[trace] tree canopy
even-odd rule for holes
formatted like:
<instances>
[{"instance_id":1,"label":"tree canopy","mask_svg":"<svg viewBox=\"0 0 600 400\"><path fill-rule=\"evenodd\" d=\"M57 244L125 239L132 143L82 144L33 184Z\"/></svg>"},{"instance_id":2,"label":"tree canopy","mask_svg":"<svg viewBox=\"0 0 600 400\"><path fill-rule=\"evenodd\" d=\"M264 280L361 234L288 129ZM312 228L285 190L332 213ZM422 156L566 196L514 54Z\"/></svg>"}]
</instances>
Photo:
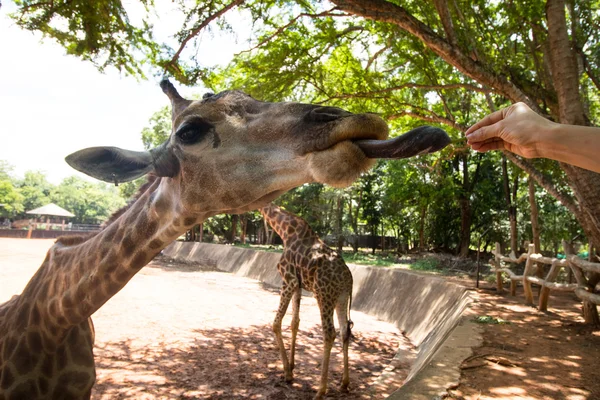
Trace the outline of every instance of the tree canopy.
<instances>
[{"instance_id":1,"label":"tree canopy","mask_svg":"<svg viewBox=\"0 0 600 400\"><path fill-rule=\"evenodd\" d=\"M184 84L202 83L215 91L237 87L262 100L297 100L343 107L351 111L379 112L389 122L393 136L422 123L440 125L456 138L483 115L517 101L523 101L543 115L564 123L597 125L600 120L600 47L597 22L600 15L599 0L538 0L529 2L451 1L334 0L329 2L272 0L266 1L179 1L174 4L183 22L162 39L154 35L161 21L157 16L158 4L147 1L132 2L129 10L118 0L104 0L93 5L67 1L41 2L19 0L13 17L23 28L40 31L63 45L68 52L95 63L100 69L114 67L136 76L168 73ZM600 215L600 181L597 174L545 160L527 161L508 153L504 155L513 163L504 169L500 154L477 155L458 144L438 154L411 160L383 163L350 188L342 190L312 186L299 188L280 199L327 232L357 231L363 223L372 232L395 232L425 246L454 249L465 256L474 237L487 232L487 241L505 237L507 231L528 231L524 169L536 181L538 201L546 224L556 215L561 214L553 232L563 236L579 236L581 227L571 222L575 217L588 237L600 244L600 218L588 218ZM246 50L236 54L227 66L210 65L210 57L198 53L199 39L238 31L240 20L253 25ZM166 129L157 115L143 135L145 146Z\"/></svg>"}]
</instances>

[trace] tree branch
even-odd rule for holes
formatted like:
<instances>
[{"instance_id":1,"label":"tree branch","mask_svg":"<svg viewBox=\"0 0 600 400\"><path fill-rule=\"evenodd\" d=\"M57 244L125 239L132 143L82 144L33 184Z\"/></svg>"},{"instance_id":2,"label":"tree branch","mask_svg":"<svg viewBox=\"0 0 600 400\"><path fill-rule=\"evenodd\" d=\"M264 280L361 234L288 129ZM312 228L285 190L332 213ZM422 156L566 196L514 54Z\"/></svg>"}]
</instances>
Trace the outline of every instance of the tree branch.
<instances>
[{"instance_id":1,"label":"tree branch","mask_svg":"<svg viewBox=\"0 0 600 400\"><path fill-rule=\"evenodd\" d=\"M337 94L330 97L330 99L345 99L352 98L369 97L383 93L387 93L408 88L428 90L441 90L464 89L484 93L488 93L493 90L490 89L468 84L458 84L436 85L429 85L409 83L404 84L367 92L363 92L342 94Z\"/></svg>"},{"instance_id":2,"label":"tree branch","mask_svg":"<svg viewBox=\"0 0 600 400\"><path fill-rule=\"evenodd\" d=\"M599 91L600 89L600 81L599 77L595 75L588 60L587 56L581 49L577 48L576 50L582 59L583 65L587 75L594 84Z\"/></svg>"},{"instance_id":3,"label":"tree branch","mask_svg":"<svg viewBox=\"0 0 600 400\"><path fill-rule=\"evenodd\" d=\"M284 31L288 28L296 23L300 18L304 17L317 18L327 16L349 16L344 13L334 13L334 11L338 10L338 7L334 7L330 9L321 13L316 14L302 13L293 18L286 24L278 28L276 31L253 47L235 54L236 57L244 53L250 52L262 46L273 39L278 36Z\"/></svg>"},{"instance_id":4,"label":"tree branch","mask_svg":"<svg viewBox=\"0 0 600 400\"><path fill-rule=\"evenodd\" d=\"M401 112L388 116L388 120L392 120L400 118L404 116L409 116L417 118L425 121L439 123L443 124L448 125L462 132L465 132L467 128L466 126L459 124L454 121L436 114L430 115L422 114L417 112L411 111L401 111Z\"/></svg>"},{"instance_id":5,"label":"tree branch","mask_svg":"<svg viewBox=\"0 0 600 400\"><path fill-rule=\"evenodd\" d=\"M171 59L165 66L165 70L170 66L179 69L175 66L181 54L188 42L199 34L201 30L207 26L213 21L220 17L233 8L243 3L245 0L234 0L229 4L224 7L220 10L211 15L210 15L188 34L180 44L179 48Z\"/></svg>"},{"instance_id":6,"label":"tree branch","mask_svg":"<svg viewBox=\"0 0 600 400\"><path fill-rule=\"evenodd\" d=\"M538 171L532 164L525 160L516 156L515 154L504 150L503 152L506 157L512 162L524 171L528 173L537 183L549 193L563 204L568 210L572 212L574 216L578 216L581 212L578 205L577 205L572 197L565 193L560 192L553 184L550 179Z\"/></svg>"},{"instance_id":7,"label":"tree branch","mask_svg":"<svg viewBox=\"0 0 600 400\"><path fill-rule=\"evenodd\" d=\"M389 44L380 49L374 53L372 57L371 56L365 68L366 72L367 71L369 70L371 66L380 55L387 50L391 48L391 45Z\"/></svg>"},{"instance_id":8,"label":"tree branch","mask_svg":"<svg viewBox=\"0 0 600 400\"><path fill-rule=\"evenodd\" d=\"M450 13L448 7L447 0L433 0L435 6L437 10L445 32L447 38L451 45L456 46L457 44L457 40L453 24Z\"/></svg>"},{"instance_id":9,"label":"tree branch","mask_svg":"<svg viewBox=\"0 0 600 400\"><path fill-rule=\"evenodd\" d=\"M537 104L533 101L519 88L502 75L498 75L490 71L483 65L464 54L458 47L453 45L432 31L430 27L420 21L407 12L404 8L389 2L382 0L331 0L341 9L372 20L394 24L421 40L425 45L447 62L455 67L465 75L479 82L496 90L514 102L522 101L529 105L533 110L542 113Z\"/></svg>"}]
</instances>

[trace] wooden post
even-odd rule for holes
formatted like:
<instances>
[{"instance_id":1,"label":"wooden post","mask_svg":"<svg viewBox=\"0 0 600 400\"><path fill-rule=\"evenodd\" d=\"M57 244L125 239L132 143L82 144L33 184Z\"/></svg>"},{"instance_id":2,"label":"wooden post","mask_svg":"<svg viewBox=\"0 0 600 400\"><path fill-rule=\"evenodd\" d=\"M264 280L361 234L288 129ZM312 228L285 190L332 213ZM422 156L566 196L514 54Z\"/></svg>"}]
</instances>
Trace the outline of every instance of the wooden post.
<instances>
[{"instance_id":1,"label":"wooden post","mask_svg":"<svg viewBox=\"0 0 600 400\"><path fill-rule=\"evenodd\" d=\"M476 268L476 288L479 288L480 268L480 255L481 239L481 235L479 235L477 247L477 251Z\"/></svg>"},{"instance_id":2,"label":"wooden post","mask_svg":"<svg viewBox=\"0 0 600 400\"><path fill-rule=\"evenodd\" d=\"M202 242L203 240L203 224L202 222L199 226L199 242Z\"/></svg>"},{"instance_id":3,"label":"wooden post","mask_svg":"<svg viewBox=\"0 0 600 400\"><path fill-rule=\"evenodd\" d=\"M550 289L544 285L541 290L539 298L538 307L540 311L547 311L548 302L550 293ZM549 272L545 278L546 282L554 282L559 273L561 268L559 260L555 259L552 263L552 265Z\"/></svg>"},{"instance_id":4,"label":"wooden post","mask_svg":"<svg viewBox=\"0 0 600 400\"><path fill-rule=\"evenodd\" d=\"M502 272L500 271L501 265L500 243L496 242L495 245L495 250L494 255L495 259L496 277L496 289L499 294L504 292L504 290L502 282Z\"/></svg>"},{"instance_id":5,"label":"wooden post","mask_svg":"<svg viewBox=\"0 0 600 400\"><path fill-rule=\"evenodd\" d=\"M529 243L525 269L523 275L523 284L526 301L527 305L533 305L533 294L531 286L531 282L526 278L532 275L533 267L533 261L531 257L534 251L534 245Z\"/></svg>"},{"instance_id":6,"label":"wooden post","mask_svg":"<svg viewBox=\"0 0 600 400\"><path fill-rule=\"evenodd\" d=\"M510 295L512 296L516 296L517 281L513 279L511 279L510 284Z\"/></svg>"},{"instance_id":7,"label":"wooden post","mask_svg":"<svg viewBox=\"0 0 600 400\"><path fill-rule=\"evenodd\" d=\"M32 235L33 225L31 224L30 223L27 235L27 239L31 239Z\"/></svg>"}]
</instances>

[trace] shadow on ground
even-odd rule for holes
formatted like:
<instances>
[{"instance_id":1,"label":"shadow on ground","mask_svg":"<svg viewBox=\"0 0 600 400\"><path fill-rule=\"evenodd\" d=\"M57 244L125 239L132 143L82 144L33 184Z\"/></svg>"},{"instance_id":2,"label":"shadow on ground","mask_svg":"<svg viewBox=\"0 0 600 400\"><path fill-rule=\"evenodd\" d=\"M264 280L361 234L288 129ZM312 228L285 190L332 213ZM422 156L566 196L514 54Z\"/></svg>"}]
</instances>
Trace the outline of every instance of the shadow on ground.
<instances>
[{"instance_id":1,"label":"shadow on ground","mask_svg":"<svg viewBox=\"0 0 600 400\"><path fill-rule=\"evenodd\" d=\"M279 355L270 326L253 326L246 328L195 330L197 336L192 343L185 346L175 343L153 343L141 348L134 348L129 341L111 343L95 348L98 377L94 392L93 399L122 399L127 398L144 399L163 398L194 399L311 399L314 395L319 381L322 344L322 336L318 329L299 331L294 382L290 384L284 383ZM337 340L332 353L328 398L360 399L381 398L385 396L375 394L372 386L394 355L398 344L397 340L381 341L377 332L366 334L357 333L350 347L350 393L340 393L339 386L342 369L341 349ZM378 392L386 392L385 388L378 387ZM284 340L289 344L289 331ZM400 383L396 381L388 383L395 386Z\"/></svg>"},{"instance_id":2,"label":"shadow on ground","mask_svg":"<svg viewBox=\"0 0 600 400\"><path fill-rule=\"evenodd\" d=\"M476 315L503 319L505 324L484 324L484 345L475 350L475 354L463 363L461 383L457 389L448 391L452 398L467 399L504 399L511 398L528 399L569 400L600 399L600 372L598 361L600 357L600 333L582 324L580 303L573 294L561 293L551 296L550 303L552 312L545 313L524 304L522 288L518 288L517 297L506 295L499 296L489 290L473 294L479 298L472 309Z\"/></svg>"}]
</instances>

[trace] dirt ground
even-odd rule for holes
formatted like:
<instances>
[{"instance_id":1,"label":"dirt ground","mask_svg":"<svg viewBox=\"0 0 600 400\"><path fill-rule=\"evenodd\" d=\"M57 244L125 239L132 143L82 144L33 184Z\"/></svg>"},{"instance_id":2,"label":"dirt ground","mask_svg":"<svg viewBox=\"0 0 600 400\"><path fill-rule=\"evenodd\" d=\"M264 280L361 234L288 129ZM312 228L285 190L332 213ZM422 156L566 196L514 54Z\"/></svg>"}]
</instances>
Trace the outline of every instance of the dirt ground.
<instances>
[{"instance_id":1,"label":"dirt ground","mask_svg":"<svg viewBox=\"0 0 600 400\"><path fill-rule=\"evenodd\" d=\"M489 316L507 322L502 324L483 324L483 346L474 350L474 355L463 362L461 379L458 387L448 391L450 398L475 400L497 399L600 400L600 331L586 327L581 316L581 304L575 295L566 293L550 296L549 311L545 313L525 304L521 287L514 298L508 294L496 295L494 288L482 286L486 289L471 292L475 300L470 312L476 317ZM537 301L538 290L534 288L534 301Z\"/></svg>"},{"instance_id":2,"label":"dirt ground","mask_svg":"<svg viewBox=\"0 0 600 400\"><path fill-rule=\"evenodd\" d=\"M319 382L322 345L319 311L314 298L306 296L302 297L294 383L288 385L283 381L281 362L271 326L279 301L278 292L253 280L199 267L157 259L135 276L126 287L109 301L92 317L96 331L95 351L97 379L92 398L96 400L124 399L309 399L313 397ZM411 345L392 324L380 321L363 313L353 311L350 316L354 322L354 339L350 346L350 393L339 393L342 368L339 340L333 348L330 369L329 398L359 399L382 398L400 385L408 372L409 365L396 365L397 379L378 382L378 378L400 346L411 352ZM0 239L0 303L19 293L41 263L52 240ZM285 341L289 343L289 324L292 318L289 314L283 325Z\"/></svg>"},{"instance_id":3,"label":"dirt ground","mask_svg":"<svg viewBox=\"0 0 600 400\"><path fill-rule=\"evenodd\" d=\"M318 383L321 339L318 309L312 297L303 297L294 384L283 383L278 352L270 327L278 302L277 292L253 280L163 260L153 262L130 281L128 285L95 314L97 381L92 399L310 399ZM484 345L462 364L461 384L447 392L450 398L483 399L600 399L600 334L581 325L580 304L572 295L552 296L550 302L550 311L546 314L524 305L522 294L497 296L491 289L472 291L475 302L471 311L472 315L499 318L509 323L483 325ZM340 347L336 344L332 353L328 398L363 399L385 397L399 382L378 381L378 377L389 363L399 346L409 351L415 351L394 326L353 310L355 340L350 344L351 385L349 394L340 393L338 389L341 372ZM41 263L52 240L0 239L0 303L18 294ZM409 366L394 364L401 380ZM289 343L289 315L284 324ZM473 286L471 281L462 281L466 286Z\"/></svg>"}]
</instances>

